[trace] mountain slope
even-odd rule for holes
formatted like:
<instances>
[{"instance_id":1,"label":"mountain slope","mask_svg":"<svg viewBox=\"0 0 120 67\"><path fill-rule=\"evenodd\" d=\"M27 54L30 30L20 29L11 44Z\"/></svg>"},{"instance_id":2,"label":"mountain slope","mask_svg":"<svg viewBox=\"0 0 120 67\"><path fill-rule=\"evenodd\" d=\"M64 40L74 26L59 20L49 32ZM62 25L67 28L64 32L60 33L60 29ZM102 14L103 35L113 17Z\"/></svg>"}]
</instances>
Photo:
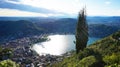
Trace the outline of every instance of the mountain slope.
<instances>
[{"instance_id":1,"label":"mountain slope","mask_svg":"<svg viewBox=\"0 0 120 67\"><path fill-rule=\"evenodd\" d=\"M76 19L70 18L61 18L63 19L59 19L55 21L42 23L34 23L40 27L44 28L45 29L50 33L58 33L58 34L62 33L62 34L66 33L75 34L75 30L76 26L77 22L76 24L77 20ZM110 23L102 24L102 21L98 21L101 22L101 24L97 23L99 24L89 24L89 36L94 37L98 37L102 38L100 37L105 37L113 33L114 33L120 29L120 26L119 28L118 23L114 23L114 26L109 25L109 24Z\"/></svg>"},{"instance_id":2,"label":"mountain slope","mask_svg":"<svg viewBox=\"0 0 120 67\"><path fill-rule=\"evenodd\" d=\"M119 30L120 30L120 28L117 27L119 26L111 26L103 24L90 24L89 27L89 35L93 37L105 37L109 35L118 31Z\"/></svg>"},{"instance_id":3,"label":"mountain slope","mask_svg":"<svg viewBox=\"0 0 120 67\"><path fill-rule=\"evenodd\" d=\"M89 46L89 48L94 49L92 50L97 51L103 56L108 54L109 55L113 54L111 53L116 53L120 51L120 31L117 32L105 38L103 38L103 39L96 42Z\"/></svg>"},{"instance_id":4,"label":"mountain slope","mask_svg":"<svg viewBox=\"0 0 120 67\"><path fill-rule=\"evenodd\" d=\"M0 37L1 40L3 36L3 39L7 38L12 39L13 38L14 39L15 38L28 36L32 35L36 35L44 32L44 30L42 28L38 27L34 24L31 22L23 20L19 20L21 21L0 21L0 35L1 39Z\"/></svg>"},{"instance_id":5,"label":"mountain slope","mask_svg":"<svg viewBox=\"0 0 120 67\"><path fill-rule=\"evenodd\" d=\"M73 55L67 58L64 58L63 61L53 64L52 67L119 67L120 65L120 31L118 32L117 32L107 37L102 39L102 40L97 41L97 42L92 44L86 48L78 54L76 55L74 51L72 54Z\"/></svg>"}]
</instances>

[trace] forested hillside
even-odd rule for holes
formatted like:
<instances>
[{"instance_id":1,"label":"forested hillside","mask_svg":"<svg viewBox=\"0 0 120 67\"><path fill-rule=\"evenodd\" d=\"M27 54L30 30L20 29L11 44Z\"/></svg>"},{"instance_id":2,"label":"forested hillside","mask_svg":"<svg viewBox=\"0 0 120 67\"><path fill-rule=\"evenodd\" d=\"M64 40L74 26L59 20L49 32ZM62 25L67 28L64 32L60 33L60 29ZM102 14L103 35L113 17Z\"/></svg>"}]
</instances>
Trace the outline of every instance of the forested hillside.
<instances>
[{"instance_id":1,"label":"forested hillside","mask_svg":"<svg viewBox=\"0 0 120 67\"><path fill-rule=\"evenodd\" d=\"M22 20L19 21L0 21L0 35L1 39L0 37L1 40L8 39L13 39L23 37L34 35L40 34L46 31L41 28L37 26L33 23L28 21Z\"/></svg>"}]
</instances>

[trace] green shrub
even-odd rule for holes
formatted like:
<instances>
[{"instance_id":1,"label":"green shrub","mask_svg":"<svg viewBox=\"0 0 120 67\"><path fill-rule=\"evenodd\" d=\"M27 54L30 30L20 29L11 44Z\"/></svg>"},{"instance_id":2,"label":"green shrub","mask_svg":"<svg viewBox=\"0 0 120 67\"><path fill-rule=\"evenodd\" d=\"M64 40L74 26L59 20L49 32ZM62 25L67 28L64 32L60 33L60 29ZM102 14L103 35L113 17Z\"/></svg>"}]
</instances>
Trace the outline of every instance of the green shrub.
<instances>
[{"instance_id":1,"label":"green shrub","mask_svg":"<svg viewBox=\"0 0 120 67\"><path fill-rule=\"evenodd\" d=\"M107 56L103 57L103 61L108 65L116 64L120 64L120 53L114 53L111 55L105 55Z\"/></svg>"},{"instance_id":2,"label":"green shrub","mask_svg":"<svg viewBox=\"0 0 120 67\"><path fill-rule=\"evenodd\" d=\"M104 66L106 67L119 67L119 65L117 64L113 64L109 65Z\"/></svg>"},{"instance_id":3,"label":"green shrub","mask_svg":"<svg viewBox=\"0 0 120 67\"><path fill-rule=\"evenodd\" d=\"M94 49L89 48L85 48L83 51L79 52L78 57L79 61L80 60L85 57L87 57L93 55L98 59L101 59L101 54L100 56L99 52L92 50Z\"/></svg>"},{"instance_id":4,"label":"green shrub","mask_svg":"<svg viewBox=\"0 0 120 67\"><path fill-rule=\"evenodd\" d=\"M94 56L89 56L84 58L80 61L79 62L77 66L78 67L89 67L98 61L96 59Z\"/></svg>"},{"instance_id":5,"label":"green shrub","mask_svg":"<svg viewBox=\"0 0 120 67\"><path fill-rule=\"evenodd\" d=\"M3 56L4 58L5 56L8 60L9 57L9 59L13 56L13 52L11 48L4 48L0 47L0 60L4 60Z\"/></svg>"},{"instance_id":6,"label":"green shrub","mask_svg":"<svg viewBox=\"0 0 120 67\"><path fill-rule=\"evenodd\" d=\"M19 67L19 65L14 62L10 60L5 60L0 62L0 67Z\"/></svg>"}]
</instances>

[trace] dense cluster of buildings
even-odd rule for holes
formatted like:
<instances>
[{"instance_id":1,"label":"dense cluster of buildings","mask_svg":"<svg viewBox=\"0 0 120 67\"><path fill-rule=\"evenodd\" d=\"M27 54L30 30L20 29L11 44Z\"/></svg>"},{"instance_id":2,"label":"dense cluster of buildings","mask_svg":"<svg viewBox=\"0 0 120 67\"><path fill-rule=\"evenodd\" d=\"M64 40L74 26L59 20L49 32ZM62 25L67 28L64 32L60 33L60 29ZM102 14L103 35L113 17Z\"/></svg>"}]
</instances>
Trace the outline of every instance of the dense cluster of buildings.
<instances>
[{"instance_id":1,"label":"dense cluster of buildings","mask_svg":"<svg viewBox=\"0 0 120 67\"><path fill-rule=\"evenodd\" d=\"M43 38L45 37L40 36L36 36L32 37L26 37L21 39L17 39L9 42L8 43L4 43L2 46L1 44L2 48L8 48L12 49L13 53L13 56L10 58L8 58L14 61L19 64L20 64L20 67L43 67L47 65L50 65L59 61L62 61L63 56L56 56L47 54L45 55L39 55L33 50L31 46L33 46L31 44L35 43L40 41L40 42L45 40L47 40Z\"/></svg>"}]
</instances>

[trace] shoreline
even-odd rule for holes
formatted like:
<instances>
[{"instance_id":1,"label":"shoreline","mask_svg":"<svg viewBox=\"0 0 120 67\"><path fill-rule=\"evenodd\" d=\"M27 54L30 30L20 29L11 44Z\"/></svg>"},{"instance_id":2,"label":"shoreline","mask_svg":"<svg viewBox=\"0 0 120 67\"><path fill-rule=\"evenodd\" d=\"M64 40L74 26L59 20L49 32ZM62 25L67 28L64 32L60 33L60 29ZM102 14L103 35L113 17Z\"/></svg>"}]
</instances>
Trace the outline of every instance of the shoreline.
<instances>
[{"instance_id":1,"label":"shoreline","mask_svg":"<svg viewBox=\"0 0 120 67\"><path fill-rule=\"evenodd\" d=\"M48 36L44 36L43 35L39 36L35 36L35 39L33 36L33 42L30 41L30 38L26 37L28 38L23 38L14 40L7 43L5 43L1 45L0 45L3 49L8 48L12 49L13 51L13 56L10 58L8 58L4 59L4 57L1 61L5 60L10 59L15 62L19 64L21 66L25 66L23 67L28 66L32 66L30 65L39 66L37 65L42 66L47 66L48 64L52 64L57 62L62 61L63 57L64 56L49 55L51 54L41 55L41 56L37 54L34 50L31 49L32 45L33 44L37 42L43 42L47 40L46 37ZM31 61L29 63L26 61ZM34 40L37 39L39 40Z\"/></svg>"}]
</instances>

